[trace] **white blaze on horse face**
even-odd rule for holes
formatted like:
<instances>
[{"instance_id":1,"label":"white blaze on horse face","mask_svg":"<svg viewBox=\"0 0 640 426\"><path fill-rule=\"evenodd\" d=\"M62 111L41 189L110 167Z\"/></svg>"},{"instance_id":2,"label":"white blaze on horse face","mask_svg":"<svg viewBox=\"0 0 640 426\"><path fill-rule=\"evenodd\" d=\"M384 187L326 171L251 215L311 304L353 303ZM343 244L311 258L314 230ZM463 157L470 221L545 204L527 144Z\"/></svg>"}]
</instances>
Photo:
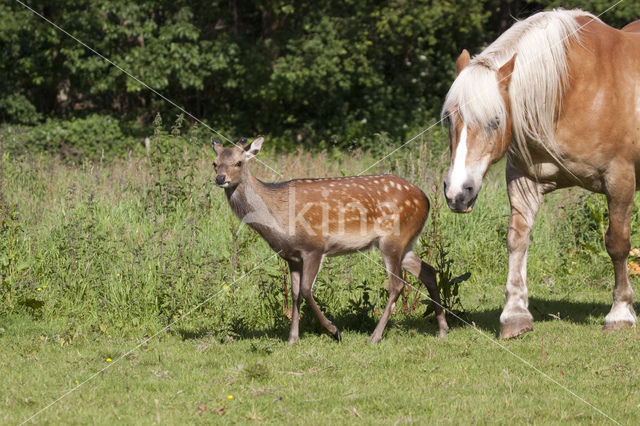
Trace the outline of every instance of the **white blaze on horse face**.
<instances>
[{"instance_id":1,"label":"white blaze on horse face","mask_svg":"<svg viewBox=\"0 0 640 426\"><path fill-rule=\"evenodd\" d=\"M467 178L466 164L467 154L467 126L464 124L456 151L454 162L451 173L450 186L451 192L456 193L462 191L463 186Z\"/></svg>"}]
</instances>

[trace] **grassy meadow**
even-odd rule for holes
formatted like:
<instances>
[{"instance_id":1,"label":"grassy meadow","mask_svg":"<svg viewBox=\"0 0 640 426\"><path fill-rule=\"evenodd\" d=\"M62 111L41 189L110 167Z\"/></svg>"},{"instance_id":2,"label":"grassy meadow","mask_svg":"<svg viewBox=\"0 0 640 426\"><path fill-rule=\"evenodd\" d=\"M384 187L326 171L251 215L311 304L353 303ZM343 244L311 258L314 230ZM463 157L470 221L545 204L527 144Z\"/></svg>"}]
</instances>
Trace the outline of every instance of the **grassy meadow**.
<instances>
[{"instance_id":1,"label":"grassy meadow","mask_svg":"<svg viewBox=\"0 0 640 426\"><path fill-rule=\"evenodd\" d=\"M267 244L233 216L222 191L213 184L212 152L207 144L179 136L153 137L150 153L140 150L112 160L73 160L45 154L17 155L9 150L2 153L0 171L0 423L20 423L33 417L33 423L112 424L248 423L253 422L302 424L353 423L605 423L637 424L640 420L640 371L638 367L640 336L635 329L604 335L600 330L611 303L613 272L602 240L607 221L604 198L578 190L565 190L547 196L533 231L528 266L530 309L535 319L534 332L509 341L496 341L507 269L506 237L509 209L505 190L503 161L490 170L472 215L455 215L446 208L439 184L448 159L446 140L438 132L418 139L366 172L397 174L420 186L432 201L432 214L418 248L426 260L453 276L471 274L459 287L458 319L448 315L451 332L445 340L438 339L432 315L424 318L426 291L416 285L404 292L380 345L366 343L386 302L386 277L378 252L326 259L313 293L324 312L341 328L344 340L340 345L324 334L303 302L300 342L288 347L288 280L286 263L273 256ZM262 164L253 164L254 173L265 180L359 174L392 148L381 136L378 147L369 151L276 152L267 146L259 158L284 176L280 178ZM632 226L632 245L640 246L640 217L635 209Z\"/></svg>"}]
</instances>

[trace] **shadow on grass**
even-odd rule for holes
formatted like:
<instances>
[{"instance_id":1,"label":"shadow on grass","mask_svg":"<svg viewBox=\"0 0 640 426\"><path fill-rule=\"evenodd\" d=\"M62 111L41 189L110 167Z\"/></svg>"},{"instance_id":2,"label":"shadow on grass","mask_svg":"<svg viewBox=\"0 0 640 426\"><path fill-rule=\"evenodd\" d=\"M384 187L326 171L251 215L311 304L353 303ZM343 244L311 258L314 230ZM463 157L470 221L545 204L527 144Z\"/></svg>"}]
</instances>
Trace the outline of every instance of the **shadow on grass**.
<instances>
[{"instance_id":1,"label":"shadow on grass","mask_svg":"<svg viewBox=\"0 0 640 426\"><path fill-rule=\"evenodd\" d=\"M565 300L551 300L532 297L529 300L529 310L534 318L534 330L536 322L561 320L579 324L584 324L593 323L594 317L604 324L604 317L609 312L611 305L609 304L592 302L577 302ZM467 312L466 319L470 322L475 323L477 327L487 332L492 333L497 337L499 333L499 318L502 311L502 307L498 309L491 309Z\"/></svg>"},{"instance_id":2,"label":"shadow on grass","mask_svg":"<svg viewBox=\"0 0 640 426\"><path fill-rule=\"evenodd\" d=\"M529 301L529 309L534 318L534 327L536 322L561 320L579 324L593 323L594 317L604 324L604 318L610 309L610 304L590 302L576 302L564 300L549 300L532 297ZM499 333L499 318L503 307L490 309L465 312L459 315L465 322L449 314L447 316L448 325L452 330L473 324L482 331L497 337ZM381 315L373 317L366 312L350 313L343 312L333 317L330 312L325 312L328 318L342 331L354 332L367 335L372 333ZM257 328L242 324L237 324L229 335L234 340L271 339L287 340L289 331L289 324L287 320L272 327ZM412 315L393 315L386 329L398 328L404 331L411 331L428 335L437 335L438 327L433 315L426 318L417 312ZM175 331L184 340L195 340L213 336L222 341L228 336L222 334L217 330L207 328L189 329L180 328ZM325 330L320 325L312 313L303 307L303 314L300 321L300 337L304 338L304 334L325 334Z\"/></svg>"}]
</instances>

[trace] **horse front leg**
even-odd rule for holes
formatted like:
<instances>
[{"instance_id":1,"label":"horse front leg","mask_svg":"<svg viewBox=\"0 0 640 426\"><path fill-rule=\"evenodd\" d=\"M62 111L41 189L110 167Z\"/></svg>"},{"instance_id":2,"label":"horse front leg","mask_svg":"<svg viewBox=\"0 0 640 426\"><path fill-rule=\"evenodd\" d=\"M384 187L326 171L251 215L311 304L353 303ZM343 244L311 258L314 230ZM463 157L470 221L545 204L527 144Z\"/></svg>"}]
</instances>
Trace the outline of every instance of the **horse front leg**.
<instances>
[{"instance_id":1,"label":"horse front leg","mask_svg":"<svg viewBox=\"0 0 640 426\"><path fill-rule=\"evenodd\" d=\"M528 310L528 295L526 282L527 276L527 256L531 230L545 191L544 186L520 174L508 164L507 169L507 187L511 208L511 213L507 235L508 263L508 275L505 291L506 303L500 318L500 339L511 338L533 330L533 317Z\"/></svg>"},{"instance_id":2,"label":"horse front leg","mask_svg":"<svg viewBox=\"0 0 640 426\"><path fill-rule=\"evenodd\" d=\"M628 174L619 179L609 179L613 184L608 192L607 197L609 212L609 227L605 236L605 246L614 266L615 284L613 292L613 306L605 318L605 323L603 331L611 331L636 325L636 315L632 306L634 293L629 281L628 266L627 262L630 249L630 220L632 211L635 188L635 183L633 177L633 170Z\"/></svg>"}]
</instances>

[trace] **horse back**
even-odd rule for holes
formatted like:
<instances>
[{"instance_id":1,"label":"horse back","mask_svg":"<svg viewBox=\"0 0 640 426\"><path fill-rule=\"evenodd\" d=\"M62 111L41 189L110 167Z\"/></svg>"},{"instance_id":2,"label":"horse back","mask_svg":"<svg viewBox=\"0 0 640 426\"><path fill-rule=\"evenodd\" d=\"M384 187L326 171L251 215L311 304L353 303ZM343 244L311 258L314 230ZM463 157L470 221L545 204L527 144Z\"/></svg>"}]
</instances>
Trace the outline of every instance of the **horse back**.
<instances>
[{"instance_id":1,"label":"horse back","mask_svg":"<svg viewBox=\"0 0 640 426\"><path fill-rule=\"evenodd\" d=\"M562 149L575 163L591 166L593 171L606 169L616 158L630 160L640 165L640 20L630 24L622 31L590 18L577 18L581 27L579 40L569 43L567 54L567 80L558 110L556 125L558 139L562 141Z\"/></svg>"}]
</instances>

